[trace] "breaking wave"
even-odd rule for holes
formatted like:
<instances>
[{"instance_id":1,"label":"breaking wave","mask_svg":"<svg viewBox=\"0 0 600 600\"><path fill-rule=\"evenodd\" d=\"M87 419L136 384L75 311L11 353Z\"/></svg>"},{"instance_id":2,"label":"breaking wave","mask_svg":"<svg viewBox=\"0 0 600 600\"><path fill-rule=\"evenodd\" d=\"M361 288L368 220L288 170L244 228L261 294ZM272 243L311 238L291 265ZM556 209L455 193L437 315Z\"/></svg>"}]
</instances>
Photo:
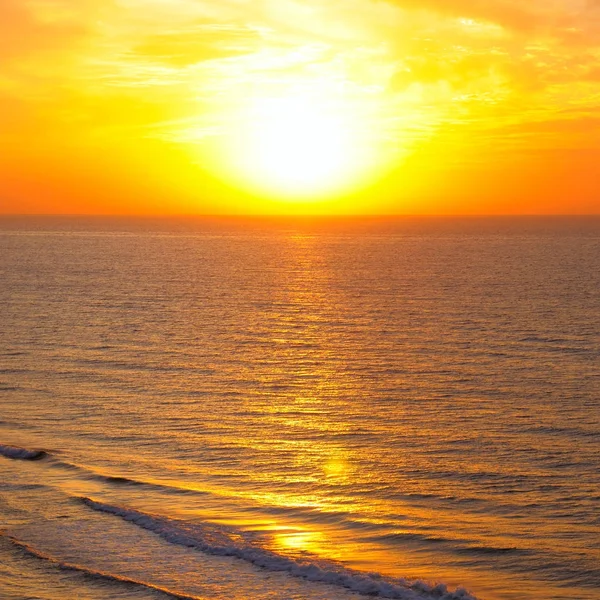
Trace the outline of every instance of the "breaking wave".
<instances>
[{"instance_id":1,"label":"breaking wave","mask_svg":"<svg viewBox=\"0 0 600 600\"><path fill-rule=\"evenodd\" d=\"M235 557L265 569L276 572L285 572L292 576L308 580L342 587L361 594L376 597L400 600L421 600L428 599L451 600L477 600L462 587L450 592L444 583L432 584L421 581L408 581L404 579L385 578L377 573L363 573L346 568L339 564L315 558L311 560L284 556L258 546L238 535L230 536L226 530L207 524L195 524L143 512L129 508L104 503L85 497L79 498L85 505L94 510L115 515L144 529L155 533L168 542L198 550L211 555Z\"/></svg>"},{"instance_id":2,"label":"breaking wave","mask_svg":"<svg viewBox=\"0 0 600 600\"><path fill-rule=\"evenodd\" d=\"M0 445L0 455L1 455L7 458L25 460L41 460L49 455L44 450L33 450L7 445Z\"/></svg>"}]
</instances>

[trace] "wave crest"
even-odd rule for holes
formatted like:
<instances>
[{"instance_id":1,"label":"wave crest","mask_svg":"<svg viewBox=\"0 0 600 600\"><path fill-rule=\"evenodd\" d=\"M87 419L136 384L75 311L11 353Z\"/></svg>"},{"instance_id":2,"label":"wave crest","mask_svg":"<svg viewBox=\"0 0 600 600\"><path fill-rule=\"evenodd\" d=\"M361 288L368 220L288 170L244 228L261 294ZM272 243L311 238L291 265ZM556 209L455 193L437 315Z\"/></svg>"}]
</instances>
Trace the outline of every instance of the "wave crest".
<instances>
[{"instance_id":1,"label":"wave crest","mask_svg":"<svg viewBox=\"0 0 600 600\"><path fill-rule=\"evenodd\" d=\"M42 450L31 450L14 446L6 445L0 445L0 455L1 455L7 458L25 460L41 460L47 456L46 452Z\"/></svg>"},{"instance_id":2,"label":"wave crest","mask_svg":"<svg viewBox=\"0 0 600 600\"><path fill-rule=\"evenodd\" d=\"M399 600L421 600L428 599L449 600L477 600L463 588L458 588L454 591L449 591L444 583L430 584L422 581L410 582L404 579L387 579L378 574L357 572L334 563L321 563L306 561L281 555L269 550L264 549L244 540L234 539L216 527L202 526L147 513L124 507L99 502L83 496L79 499L91 509L117 516L142 528L154 532L168 542L196 549L208 554L235 557L270 571L286 572L292 576L346 588L364 595Z\"/></svg>"}]
</instances>

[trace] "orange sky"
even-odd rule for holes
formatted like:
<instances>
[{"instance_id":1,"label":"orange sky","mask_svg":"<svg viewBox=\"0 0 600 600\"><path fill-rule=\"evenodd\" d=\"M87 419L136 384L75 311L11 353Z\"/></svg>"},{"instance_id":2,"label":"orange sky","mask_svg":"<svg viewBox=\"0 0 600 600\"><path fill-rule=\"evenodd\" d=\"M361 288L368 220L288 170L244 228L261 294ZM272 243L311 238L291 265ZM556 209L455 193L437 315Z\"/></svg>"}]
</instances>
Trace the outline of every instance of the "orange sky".
<instances>
[{"instance_id":1,"label":"orange sky","mask_svg":"<svg viewBox=\"0 0 600 600\"><path fill-rule=\"evenodd\" d=\"M0 213L141 214L190 213L366 213L397 214L600 213L600 0L0 0Z\"/></svg>"}]
</instances>

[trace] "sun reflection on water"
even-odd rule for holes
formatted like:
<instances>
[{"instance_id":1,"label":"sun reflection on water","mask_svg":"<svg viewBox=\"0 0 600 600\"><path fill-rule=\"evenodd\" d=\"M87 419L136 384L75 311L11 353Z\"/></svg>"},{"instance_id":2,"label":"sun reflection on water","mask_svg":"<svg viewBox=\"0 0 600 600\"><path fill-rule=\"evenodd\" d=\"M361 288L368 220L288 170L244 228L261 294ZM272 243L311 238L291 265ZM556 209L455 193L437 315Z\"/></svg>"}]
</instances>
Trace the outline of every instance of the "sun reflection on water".
<instances>
[{"instance_id":1,"label":"sun reflection on water","mask_svg":"<svg viewBox=\"0 0 600 600\"><path fill-rule=\"evenodd\" d=\"M323 534L322 532L300 528L295 529L291 528L286 528L274 534L273 539L273 546L276 551L283 551L289 554L305 553L318 554L322 550Z\"/></svg>"}]
</instances>

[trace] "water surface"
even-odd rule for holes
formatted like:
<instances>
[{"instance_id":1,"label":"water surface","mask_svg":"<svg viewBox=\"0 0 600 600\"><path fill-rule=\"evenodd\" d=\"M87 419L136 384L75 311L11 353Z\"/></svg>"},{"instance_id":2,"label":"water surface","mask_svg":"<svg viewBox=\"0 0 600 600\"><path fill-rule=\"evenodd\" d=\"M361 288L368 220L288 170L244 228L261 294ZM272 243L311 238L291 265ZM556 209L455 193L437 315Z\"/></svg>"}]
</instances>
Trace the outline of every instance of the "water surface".
<instances>
[{"instance_id":1,"label":"water surface","mask_svg":"<svg viewBox=\"0 0 600 600\"><path fill-rule=\"evenodd\" d=\"M103 219L30 217L0 219L0 590L3 598L153 598L171 594L194 598L321 599L361 598L361 593L400 598L474 597L484 600L598 600L600 570L600 218L381 219Z\"/></svg>"}]
</instances>

